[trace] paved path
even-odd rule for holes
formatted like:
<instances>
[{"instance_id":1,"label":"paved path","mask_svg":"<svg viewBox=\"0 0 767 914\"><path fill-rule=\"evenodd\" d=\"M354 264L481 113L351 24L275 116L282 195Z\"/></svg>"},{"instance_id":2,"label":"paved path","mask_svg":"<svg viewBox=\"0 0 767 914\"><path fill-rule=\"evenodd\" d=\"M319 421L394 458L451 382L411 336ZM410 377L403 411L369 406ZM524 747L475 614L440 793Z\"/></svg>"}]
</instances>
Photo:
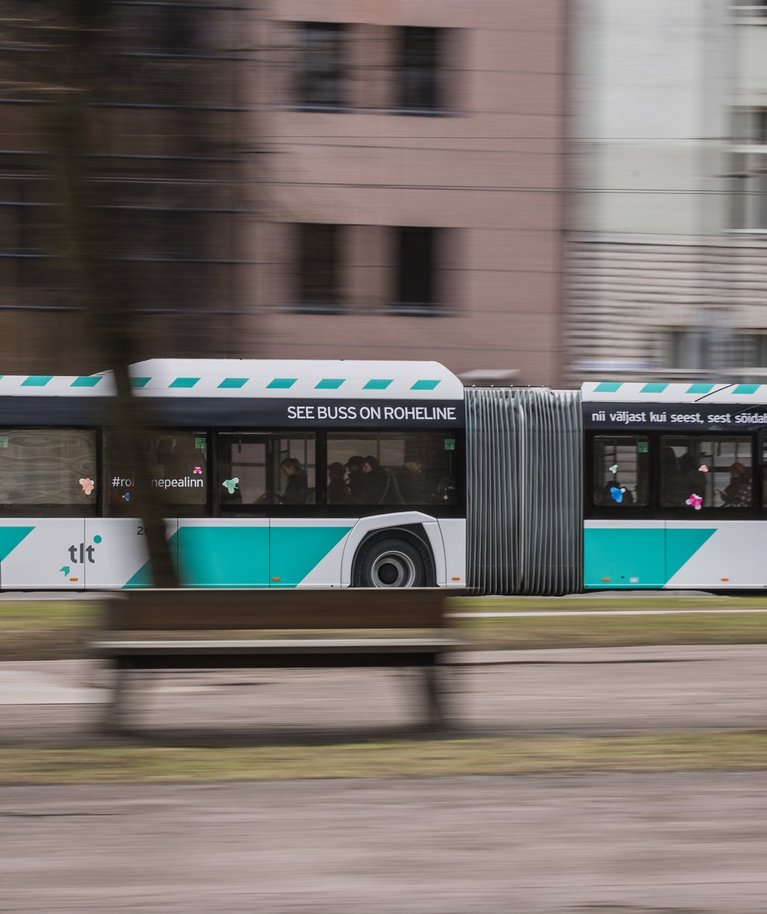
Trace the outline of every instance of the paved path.
<instances>
[{"instance_id":1,"label":"paved path","mask_svg":"<svg viewBox=\"0 0 767 914\"><path fill-rule=\"evenodd\" d=\"M767 773L716 774L543 776L203 785L98 786L0 789L0 911L45 914L69 912L166 912L186 914L517 914L764 914L767 905Z\"/></svg>"},{"instance_id":2,"label":"paved path","mask_svg":"<svg viewBox=\"0 0 767 914\"><path fill-rule=\"evenodd\" d=\"M767 645L548 650L465 655L452 680L459 730L472 735L619 734L699 728L764 728L767 722ZM414 704L418 697L408 673L372 670L264 670L169 674L138 680L152 686L136 690L132 717L146 739L173 742L346 740L406 733L419 724L422 710ZM101 741L96 726L106 692L104 675L95 664L80 661L0 663L0 745L87 745Z\"/></svg>"}]
</instances>

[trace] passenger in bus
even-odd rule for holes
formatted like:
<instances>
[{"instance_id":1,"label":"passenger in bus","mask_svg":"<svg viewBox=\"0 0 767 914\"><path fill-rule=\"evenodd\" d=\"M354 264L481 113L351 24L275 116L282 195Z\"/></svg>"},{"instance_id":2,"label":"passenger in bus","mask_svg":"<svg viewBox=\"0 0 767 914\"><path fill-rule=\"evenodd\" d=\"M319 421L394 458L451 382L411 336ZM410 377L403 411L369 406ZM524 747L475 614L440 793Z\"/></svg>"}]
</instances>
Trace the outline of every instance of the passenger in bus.
<instances>
[{"instance_id":1,"label":"passenger in bus","mask_svg":"<svg viewBox=\"0 0 767 914\"><path fill-rule=\"evenodd\" d=\"M679 473L675 501L681 505L687 504L687 499L693 494L702 497L704 506L706 505L706 488L707 474L699 469L701 461L688 451L679 457Z\"/></svg>"},{"instance_id":2,"label":"passenger in bus","mask_svg":"<svg viewBox=\"0 0 767 914\"><path fill-rule=\"evenodd\" d=\"M365 504L365 494L366 478L363 469L366 460L361 456L356 455L349 458L346 464L348 475L349 499L350 503L355 504Z\"/></svg>"},{"instance_id":3,"label":"passenger in bus","mask_svg":"<svg viewBox=\"0 0 767 914\"><path fill-rule=\"evenodd\" d=\"M365 479L363 493L364 503L372 505L385 504L402 504L403 500L394 475L386 469L382 467L376 457L369 455L364 459L363 472Z\"/></svg>"},{"instance_id":4,"label":"passenger in bus","mask_svg":"<svg viewBox=\"0 0 767 914\"><path fill-rule=\"evenodd\" d=\"M421 461L417 459L411 459L405 461L395 477L404 504L417 505L424 504L432 499L431 488L425 475Z\"/></svg>"},{"instance_id":5,"label":"passenger in bus","mask_svg":"<svg viewBox=\"0 0 767 914\"><path fill-rule=\"evenodd\" d=\"M718 490L722 500L722 507L750 507L752 499L752 486L750 469L740 462L734 462L730 467L730 482L723 491Z\"/></svg>"},{"instance_id":6,"label":"passenger in bus","mask_svg":"<svg viewBox=\"0 0 767 914\"><path fill-rule=\"evenodd\" d=\"M308 485L307 476L300 463L296 458L286 457L281 462L281 468L287 479L285 490L282 494L282 504L301 505L306 503L308 491Z\"/></svg>"},{"instance_id":7,"label":"passenger in bus","mask_svg":"<svg viewBox=\"0 0 767 914\"><path fill-rule=\"evenodd\" d=\"M327 494L328 504L347 504L350 499L350 489L346 481L346 468L341 462L333 462L328 467L328 481Z\"/></svg>"}]
</instances>

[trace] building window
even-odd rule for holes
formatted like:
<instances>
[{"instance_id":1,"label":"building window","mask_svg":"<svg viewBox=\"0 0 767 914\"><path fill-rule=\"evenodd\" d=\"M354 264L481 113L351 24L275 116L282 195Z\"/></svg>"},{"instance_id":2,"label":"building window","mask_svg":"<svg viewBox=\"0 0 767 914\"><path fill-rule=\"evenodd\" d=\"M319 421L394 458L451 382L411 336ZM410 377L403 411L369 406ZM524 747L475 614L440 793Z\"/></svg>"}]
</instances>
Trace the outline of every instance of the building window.
<instances>
[{"instance_id":1,"label":"building window","mask_svg":"<svg viewBox=\"0 0 767 914\"><path fill-rule=\"evenodd\" d=\"M738 153L735 158L735 166L733 174L734 189L733 196L733 228L737 230L756 231L767 230L767 153Z\"/></svg>"},{"instance_id":2,"label":"building window","mask_svg":"<svg viewBox=\"0 0 767 914\"><path fill-rule=\"evenodd\" d=\"M767 107L735 107L733 111L733 138L736 144L751 145L767 145Z\"/></svg>"},{"instance_id":3,"label":"building window","mask_svg":"<svg viewBox=\"0 0 767 914\"><path fill-rule=\"evenodd\" d=\"M401 227L397 230L397 281L395 306L399 309L413 313L432 313L438 303L436 278L439 230L434 228L416 227Z\"/></svg>"},{"instance_id":4,"label":"building window","mask_svg":"<svg viewBox=\"0 0 767 914\"><path fill-rule=\"evenodd\" d=\"M343 86L345 74L344 25L336 23L325 23L309 22L297 24L297 41L299 48L299 57L296 92L298 105L305 108L334 110L343 107L345 102Z\"/></svg>"},{"instance_id":5,"label":"building window","mask_svg":"<svg viewBox=\"0 0 767 914\"><path fill-rule=\"evenodd\" d=\"M340 306L339 277L339 226L332 224L301 223L298 227L299 234L298 245L298 309L304 311L321 312L336 311Z\"/></svg>"},{"instance_id":6,"label":"building window","mask_svg":"<svg viewBox=\"0 0 767 914\"><path fill-rule=\"evenodd\" d=\"M440 81L441 55L441 34L443 30L423 27L405 27L401 29L399 66L398 70L399 90L398 106L401 110L413 112L432 112L441 110L444 106Z\"/></svg>"}]
</instances>

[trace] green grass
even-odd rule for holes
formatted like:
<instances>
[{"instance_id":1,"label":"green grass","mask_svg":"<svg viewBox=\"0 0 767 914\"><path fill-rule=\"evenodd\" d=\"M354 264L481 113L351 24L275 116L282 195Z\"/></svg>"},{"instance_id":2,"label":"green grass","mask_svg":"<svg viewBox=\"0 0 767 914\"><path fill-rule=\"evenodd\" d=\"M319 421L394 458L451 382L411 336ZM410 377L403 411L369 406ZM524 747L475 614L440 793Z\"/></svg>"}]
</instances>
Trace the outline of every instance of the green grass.
<instances>
[{"instance_id":1,"label":"green grass","mask_svg":"<svg viewBox=\"0 0 767 914\"><path fill-rule=\"evenodd\" d=\"M560 611L557 617L474 619L455 620L456 630L466 639L469 646L481 649L515 649L647 645L664 644L767 643L767 614L742 614L731 611L740 608L767 608L767 598L759 597L648 596L594 597L585 596L578 598L449 598L449 609L459 612L488 611ZM100 605L97 601L0 601L0 661L60 659L83 656L98 624ZM665 608L722 610L716 613L669 616L572 616L573 610L661 609Z\"/></svg>"},{"instance_id":2,"label":"green grass","mask_svg":"<svg viewBox=\"0 0 767 914\"><path fill-rule=\"evenodd\" d=\"M767 731L711 731L603 738L561 737L409 740L326 746L211 748L112 747L84 749L0 749L0 785L114 782L197 782L234 780L251 781L335 778L430 777L473 775L514 775L536 773L602 771L653 772L733 770L763 770L767 768Z\"/></svg>"}]
</instances>

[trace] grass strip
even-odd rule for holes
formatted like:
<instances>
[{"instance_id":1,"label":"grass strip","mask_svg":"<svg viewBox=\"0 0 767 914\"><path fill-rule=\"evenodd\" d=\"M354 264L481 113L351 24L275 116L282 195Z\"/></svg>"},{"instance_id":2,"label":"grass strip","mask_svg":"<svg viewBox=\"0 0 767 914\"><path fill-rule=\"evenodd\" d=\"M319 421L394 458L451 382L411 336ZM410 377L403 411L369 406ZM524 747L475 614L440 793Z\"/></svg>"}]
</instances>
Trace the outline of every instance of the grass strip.
<instances>
[{"instance_id":1,"label":"grass strip","mask_svg":"<svg viewBox=\"0 0 767 914\"><path fill-rule=\"evenodd\" d=\"M477 775L511 775L560 772L657 772L767 769L767 731L700 731L621 737L560 737L408 740L337 745L283 747L211 748L113 747L56 749L0 749L0 785L100 783L202 782L219 781L279 781L300 779L433 777Z\"/></svg>"},{"instance_id":2,"label":"grass strip","mask_svg":"<svg viewBox=\"0 0 767 914\"><path fill-rule=\"evenodd\" d=\"M740 614L724 611L720 614L696 614L653 616L613 616L597 617L569 616L498 619L461 619L457 630L474 649L517 650L576 647L613 647L662 645L743 644L767 643L767 614Z\"/></svg>"}]
</instances>

